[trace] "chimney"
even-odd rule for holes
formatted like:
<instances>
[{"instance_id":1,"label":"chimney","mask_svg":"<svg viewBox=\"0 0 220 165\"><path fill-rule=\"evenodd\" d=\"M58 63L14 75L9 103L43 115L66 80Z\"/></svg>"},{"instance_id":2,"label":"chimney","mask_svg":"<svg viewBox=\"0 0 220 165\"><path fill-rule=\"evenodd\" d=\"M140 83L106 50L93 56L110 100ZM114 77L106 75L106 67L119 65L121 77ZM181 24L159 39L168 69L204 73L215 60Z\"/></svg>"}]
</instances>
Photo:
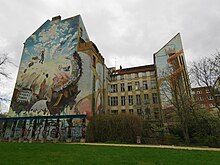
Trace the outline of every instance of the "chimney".
<instances>
[{"instance_id":1,"label":"chimney","mask_svg":"<svg viewBox=\"0 0 220 165\"><path fill-rule=\"evenodd\" d=\"M60 21L61 20L61 16L60 15L58 16L52 17L52 21Z\"/></svg>"}]
</instances>

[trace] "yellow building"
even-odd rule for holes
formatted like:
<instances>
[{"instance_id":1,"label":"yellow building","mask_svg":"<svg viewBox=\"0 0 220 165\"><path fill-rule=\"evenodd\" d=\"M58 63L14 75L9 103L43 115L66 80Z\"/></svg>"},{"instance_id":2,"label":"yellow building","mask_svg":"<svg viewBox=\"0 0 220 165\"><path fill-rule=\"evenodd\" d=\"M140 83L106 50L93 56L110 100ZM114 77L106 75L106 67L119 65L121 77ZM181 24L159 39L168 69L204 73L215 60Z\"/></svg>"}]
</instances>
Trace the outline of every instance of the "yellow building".
<instances>
[{"instance_id":1,"label":"yellow building","mask_svg":"<svg viewBox=\"0 0 220 165\"><path fill-rule=\"evenodd\" d=\"M116 70L115 68L111 68L111 80L108 87L108 113L113 114L127 113L136 114L142 116L144 119L157 120L161 119L160 107L158 95L158 91L156 79L155 65L147 65L135 67Z\"/></svg>"}]
</instances>

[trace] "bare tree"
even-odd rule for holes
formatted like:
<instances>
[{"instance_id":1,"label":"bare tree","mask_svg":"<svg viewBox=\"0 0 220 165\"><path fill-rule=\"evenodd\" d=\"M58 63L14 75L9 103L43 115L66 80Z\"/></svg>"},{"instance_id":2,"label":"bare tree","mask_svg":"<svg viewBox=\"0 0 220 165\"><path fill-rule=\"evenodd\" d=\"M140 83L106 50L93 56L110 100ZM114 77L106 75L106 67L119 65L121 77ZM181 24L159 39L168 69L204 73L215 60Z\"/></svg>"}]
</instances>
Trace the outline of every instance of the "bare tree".
<instances>
[{"instance_id":1,"label":"bare tree","mask_svg":"<svg viewBox=\"0 0 220 165\"><path fill-rule=\"evenodd\" d=\"M219 96L220 92L215 86L216 80L217 82L220 77L220 52L218 52L211 57L209 57L201 58L201 59L193 63L190 70L190 74L192 82L194 85L202 87L207 87L215 102L215 108L219 109L218 110L218 115L220 118L220 107L218 103L220 100Z\"/></svg>"},{"instance_id":2,"label":"bare tree","mask_svg":"<svg viewBox=\"0 0 220 165\"><path fill-rule=\"evenodd\" d=\"M180 126L184 137L185 143L188 144L190 143L189 131L190 117L192 110L193 112L194 103L190 93L189 94L189 89L190 87L185 85L184 79L182 73L182 69L180 68L176 68L172 66L166 69L163 74L163 80L161 84L161 95L166 105L164 109L166 115L167 111L172 111L172 117L175 117L174 121L171 122L178 123L179 123Z\"/></svg>"},{"instance_id":3,"label":"bare tree","mask_svg":"<svg viewBox=\"0 0 220 165\"><path fill-rule=\"evenodd\" d=\"M8 57L8 55L4 53L5 54L0 54L0 76L2 76L8 78L9 78L9 72L8 74L5 70L5 68L9 62L10 64L11 62Z\"/></svg>"},{"instance_id":4,"label":"bare tree","mask_svg":"<svg viewBox=\"0 0 220 165\"><path fill-rule=\"evenodd\" d=\"M11 58L9 58L7 53L1 53L0 56L0 85L2 82L2 78L5 78L10 79L10 75L6 70L6 69L8 66L9 65L17 66L9 59ZM5 104L5 103L10 101L10 100L7 96L1 95L0 96L0 102L1 104ZM0 110L1 112L1 108Z\"/></svg>"}]
</instances>

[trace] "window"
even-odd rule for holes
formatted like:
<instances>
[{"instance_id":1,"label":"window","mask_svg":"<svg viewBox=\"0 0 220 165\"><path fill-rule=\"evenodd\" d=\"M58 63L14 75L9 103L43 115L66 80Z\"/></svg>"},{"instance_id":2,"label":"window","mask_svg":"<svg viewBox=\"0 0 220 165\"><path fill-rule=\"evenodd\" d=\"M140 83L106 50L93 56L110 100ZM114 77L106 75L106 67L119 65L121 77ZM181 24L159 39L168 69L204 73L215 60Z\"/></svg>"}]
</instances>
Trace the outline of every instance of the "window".
<instances>
[{"instance_id":1,"label":"window","mask_svg":"<svg viewBox=\"0 0 220 165\"><path fill-rule=\"evenodd\" d=\"M150 76L155 76L155 71L150 71Z\"/></svg>"},{"instance_id":2,"label":"window","mask_svg":"<svg viewBox=\"0 0 220 165\"><path fill-rule=\"evenodd\" d=\"M151 112L150 108L145 108L144 113L145 117L149 119L151 116Z\"/></svg>"},{"instance_id":3,"label":"window","mask_svg":"<svg viewBox=\"0 0 220 165\"><path fill-rule=\"evenodd\" d=\"M144 94L144 104L148 104L148 96L149 98L148 94Z\"/></svg>"},{"instance_id":4,"label":"window","mask_svg":"<svg viewBox=\"0 0 220 165\"><path fill-rule=\"evenodd\" d=\"M117 106L118 104L118 97L111 97L111 106Z\"/></svg>"},{"instance_id":5,"label":"window","mask_svg":"<svg viewBox=\"0 0 220 165\"><path fill-rule=\"evenodd\" d=\"M199 98L199 101L203 101L204 99L201 95Z\"/></svg>"},{"instance_id":6,"label":"window","mask_svg":"<svg viewBox=\"0 0 220 165\"><path fill-rule=\"evenodd\" d=\"M158 103L157 93L152 93L152 97L153 103L154 104Z\"/></svg>"},{"instance_id":7,"label":"window","mask_svg":"<svg viewBox=\"0 0 220 165\"><path fill-rule=\"evenodd\" d=\"M155 111L154 114L155 119L159 119L159 112L157 111Z\"/></svg>"},{"instance_id":8,"label":"window","mask_svg":"<svg viewBox=\"0 0 220 165\"><path fill-rule=\"evenodd\" d=\"M210 92L207 88L206 93L210 93Z\"/></svg>"},{"instance_id":9,"label":"window","mask_svg":"<svg viewBox=\"0 0 220 165\"><path fill-rule=\"evenodd\" d=\"M139 105L141 104L140 95L136 95L136 104Z\"/></svg>"},{"instance_id":10,"label":"window","mask_svg":"<svg viewBox=\"0 0 220 165\"><path fill-rule=\"evenodd\" d=\"M117 84L113 84L112 86L111 84L111 92L117 92L118 91L117 88Z\"/></svg>"},{"instance_id":11,"label":"window","mask_svg":"<svg viewBox=\"0 0 220 165\"><path fill-rule=\"evenodd\" d=\"M124 80L124 75L120 75L120 80Z\"/></svg>"},{"instance_id":12,"label":"window","mask_svg":"<svg viewBox=\"0 0 220 165\"><path fill-rule=\"evenodd\" d=\"M93 56L93 61L92 65L95 69L96 65L96 58L97 57Z\"/></svg>"},{"instance_id":13,"label":"window","mask_svg":"<svg viewBox=\"0 0 220 165\"><path fill-rule=\"evenodd\" d=\"M196 94L202 94L202 91L200 90L196 92L198 93Z\"/></svg>"},{"instance_id":14,"label":"window","mask_svg":"<svg viewBox=\"0 0 220 165\"><path fill-rule=\"evenodd\" d=\"M209 106L211 107L215 107L215 103L210 103Z\"/></svg>"},{"instance_id":15,"label":"window","mask_svg":"<svg viewBox=\"0 0 220 165\"><path fill-rule=\"evenodd\" d=\"M143 89L146 90L148 89L147 81L143 81Z\"/></svg>"},{"instance_id":16,"label":"window","mask_svg":"<svg viewBox=\"0 0 220 165\"><path fill-rule=\"evenodd\" d=\"M137 113L138 115L142 115L142 110L141 109L137 109Z\"/></svg>"},{"instance_id":17,"label":"window","mask_svg":"<svg viewBox=\"0 0 220 165\"><path fill-rule=\"evenodd\" d=\"M124 83L119 84L121 85L121 92L124 92L125 90L125 88Z\"/></svg>"},{"instance_id":18,"label":"window","mask_svg":"<svg viewBox=\"0 0 220 165\"><path fill-rule=\"evenodd\" d=\"M125 106L125 96L121 96L121 106Z\"/></svg>"},{"instance_id":19,"label":"window","mask_svg":"<svg viewBox=\"0 0 220 165\"><path fill-rule=\"evenodd\" d=\"M117 79L116 75L112 75L111 78L112 81L118 80Z\"/></svg>"},{"instance_id":20,"label":"window","mask_svg":"<svg viewBox=\"0 0 220 165\"><path fill-rule=\"evenodd\" d=\"M183 56L180 56L180 63L183 67L184 63Z\"/></svg>"},{"instance_id":21,"label":"window","mask_svg":"<svg viewBox=\"0 0 220 165\"><path fill-rule=\"evenodd\" d=\"M145 108L145 113L146 115L150 115L150 108Z\"/></svg>"},{"instance_id":22,"label":"window","mask_svg":"<svg viewBox=\"0 0 220 165\"><path fill-rule=\"evenodd\" d=\"M133 109L129 109L129 113L133 114L131 113L133 113Z\"/></svg>"},{"instance_id":23,"label":"window","mask_svg":"<svg viewBox=\"0 0 220 165\"><path fill-rule=\"evenodd\" d=\"M214 99L213 96L212 97L211 95L207 97L209 101L210 100L213 100Z\"/></svg>"},{"instance_id":24,"label":"window","mask_svg":"<svg viewBox=\"0 0 220 165\"><path fill-rule=\"evenodd\" d=\"M140 83L139 82L135 82L135 89L138 90L140 89Z\"/></svg>"},{"instance_id":25,"label":"window","mask_svg":"<svg viewBox=\"0 0 220 165\"><path fill-rule=\"evenodd\" d=\"M128 79L131 79L131 74L127 74Z\"/></svg>"},{"instance_id":26,"label":"window","mask_svg":"<svg viewBox=\"0 0 220 165\"><path fill-rule=\"evenodd\" d=\"M111 104L110 97L108 95L108 104L110 107Z\"/></svg>"},{"instance_id":27,"label":"window","mask_svg":"<svg viewBox=\"0 0 220 165\"><path fill-rule=\"evenodd\" d=\"M122 112L120 113L126 113L126 110L124 109L120 111Z\"/></svg>"},{"instance_id":28,"label":"window","mask_svg":"<svg viewBox=\"0 0 220 165\"><path fill-rule=\"evenodd\" d=\"M138 73L135 73L135 78L138 78L139 77Z\"/></svg>"},{"instance_id":29,"label":"window","mask_svg":"<svg viewBox=\"0 0 220 165\"><path fill-rule=\"evenodd\" d=\"M146 72L142 72L142 77L146 77Z\"/></svg>"},{"instance_id":30,"label":"window","mask_svg":"<svg viewBox=\"0 0 220 165\"><path fill-rule=\"evenodd\" d=\"M111 110L111 113L114 114L118 114L118 110Z\"/></svg>"},{"instance_id":31,"label":"window","mask_svg":"<svg viewBox=\"0 0 220 165\"><path fill-rule=\"evenodd\" d=\"M156 89L156 80L151 80L151 89Z\"/></svg>"},{"instance_id":32,"label":"window","mask_svg":"<svg viewBox=\"0 0 220 165\"><path fill-rule=\"evenodd\" d=\"M133 96L131 95L128 96L129 105L132 105L133 103Z\"/></svg>"},{"instance_id":33,"label":"window","mask_svg":"<svg viewBox=\"0 0 220 165\"><path fill-rule=\"evenodd\" d=\"M132 82L128 83L128 91L132 91L132 83L130 83Z\"/></svg>"}]
</instances>

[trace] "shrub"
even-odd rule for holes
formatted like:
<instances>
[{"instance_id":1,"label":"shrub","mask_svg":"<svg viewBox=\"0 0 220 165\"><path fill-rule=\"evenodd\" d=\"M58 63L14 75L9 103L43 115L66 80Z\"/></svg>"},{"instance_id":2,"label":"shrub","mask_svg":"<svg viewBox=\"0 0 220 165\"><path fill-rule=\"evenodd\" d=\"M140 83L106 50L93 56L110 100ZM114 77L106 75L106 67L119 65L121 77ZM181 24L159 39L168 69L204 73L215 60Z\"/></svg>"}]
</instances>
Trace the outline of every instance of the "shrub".
<instances>
[{"instance_id":1,"label":"shrub","mask_svg":"<svg viewBox=\"0 0 220 165\"><path fill-rule=\"evenodd\" d=\"M90 142L104 142L115 141L119 142L136 143L136 138L141 135L142 131L142 125L143 123L141 118L135 115L125 114L121 114L119 115L101 115L93 116L90 121L87 128L87 141Z\"/></svg>"}]
</instances>

